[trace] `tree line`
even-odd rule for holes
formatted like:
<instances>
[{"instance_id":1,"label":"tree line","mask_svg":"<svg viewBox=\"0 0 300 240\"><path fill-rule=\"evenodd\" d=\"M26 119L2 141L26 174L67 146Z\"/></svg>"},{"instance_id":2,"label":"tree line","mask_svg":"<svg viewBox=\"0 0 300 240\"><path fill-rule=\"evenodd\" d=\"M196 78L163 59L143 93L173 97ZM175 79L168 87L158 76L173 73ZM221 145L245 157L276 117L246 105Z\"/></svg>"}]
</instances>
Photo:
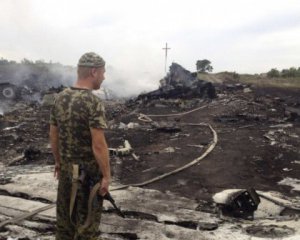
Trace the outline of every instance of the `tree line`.
<instances>
[{"instance_id":1,"label":"tree line","mask_svg":"<svg viewBox=\"0 0 300 240\"><path fill-rule=\"evenodd\" d=\"M300 67L296 68L294 67L292 67L288 69L283 69L280 71L275 68L272 68L268 73L267 71L267 76L271 78L280 78L278 77L287 78L291 78L300 77Z\"/></svg>"},{"instance_id":2,"label":"tree line","mask_svg":"<svg viewBox=\"0 0 300 240\"><path fill-rule=\"evenodd\" d=\"M274 68L267 72L267 76L271 78L280 78L278 77L287 78L291 78L300 77L300 67L296 68L295 67L291 67L288 69L282 69L280 72L278 69ZM22 59L20 63L18 63L15 61L10 61L6 59L2 58L0 58L0 65L20 64L24 65L47 66L47 65L54 66L66 67L59 63L54 63L51 61L48 63L43 60L39 60L33 61L26 59L27 58ZM213 68L210 61L206 59L202 59L204 60L197 60L196 64L196 68L198 73L212 72Z\"/></svg>"},{"instance_id":3,"label":"tree line","mask_svg":"<svg viewBox=\"0 0 300 240\"><path fill-rule=\"evenodd\" d=\"M50 62L46 62L43 60L42 59L34 61L24 58L19 62L11 60L8 60L2 57L0 59L0 65L16 65L20 64L23 65L40 66L50 66L48 65L54 66L52 65L59 66L64 66L61 63L49 61Z\"/></svg>"}]
</instances>

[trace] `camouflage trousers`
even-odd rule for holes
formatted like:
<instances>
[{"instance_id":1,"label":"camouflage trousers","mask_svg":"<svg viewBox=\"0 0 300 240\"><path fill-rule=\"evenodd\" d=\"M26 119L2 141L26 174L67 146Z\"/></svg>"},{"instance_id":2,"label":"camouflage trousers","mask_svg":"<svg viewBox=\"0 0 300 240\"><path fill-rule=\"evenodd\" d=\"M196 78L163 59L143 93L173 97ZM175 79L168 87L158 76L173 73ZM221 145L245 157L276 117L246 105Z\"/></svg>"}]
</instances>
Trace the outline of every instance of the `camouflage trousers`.
<instances>
[{"instance_id":1,"label":"camouflage trousers","mask_svg":"<svg viewBox=\"0 0 300 240\"><path fill-rule=\"evenodd\" d=\"M69 213L70 203L70 199L72 183L72 175L71 171L61 170L59 178L57 198L57 210L56 215L57 220L56 233L56 240L74 240L72 239L81 240L100 240L99 233L99 226L101 218L102 208L103 202L102 198L96 198L93 203L92 224L82 233L78 235L78 227L83 225L86 219L87 214L89 193L90 187L88 182L86 181L78 185L78 190L75 204L74 209L72 215L72 220L71 222Z\"/></svg>"}]
</instances>

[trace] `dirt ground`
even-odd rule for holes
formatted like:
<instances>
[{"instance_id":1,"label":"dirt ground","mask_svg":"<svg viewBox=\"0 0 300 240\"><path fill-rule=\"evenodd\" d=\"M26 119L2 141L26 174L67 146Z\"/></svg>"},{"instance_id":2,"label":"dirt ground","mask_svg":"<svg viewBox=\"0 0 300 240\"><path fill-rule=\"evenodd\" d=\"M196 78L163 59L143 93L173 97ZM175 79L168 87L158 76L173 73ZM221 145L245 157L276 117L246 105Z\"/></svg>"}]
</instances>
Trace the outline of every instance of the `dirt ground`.
<instances>
[{"instance_id":1,"label":"dirt ground","mask_svg":"<svg viewBox=\"0 0 300 240\"><path fill-rule=\"evenodd\" d=\"M300 152L299 148L300 140L300 123L299 118L291 117L286 109L290 107L300 109L299 90L261 88L250 91L252 92L219 90L218 98L213 100L194 99L190 100L160 100L132 102L126 105L111 103L107 103L108 119L111 127L106 132L108 144L112 148L116 148L124 144L124 140L128 140L139 159L130 156L111 156L114 178L124 184L135 184L152 178L175 169L193 160L203 154L213 140L212 131L206 126L192 126L187 123L203 123L210 124L217 133L218 141L212 152L197 164L190 168L149 185L145 187L164 191L169 191L187 197L210 203L212 195L225 189L236 188L253 188L259 190L274 190L292 196L298 194L291 187L277 184L285 178L298 178L300 174ZM43 107L38 104L10 103L8 107L9 111L0 117L0 162L5 165L36 163L41 164L54 163L48 143L48 125L49 107ZM186 115L166 117L151 117L153 123L138 121L138 114L172 114L186 112L201 106L206 107ZM139 124L136 128L129 129L119 128L120 122L126 124L134 122ZM16 160L18 156L22 156L27 151L27 157ZM12 130L6 128L18 126Z\"/></svg>"},{"instance_id":2,"label":"dirt ground","mask_svg":"<svg viewBox=\"0 0 300 240\"><path fill-rule=\"evenodd\" d=\"M291 188L277 183L284 178L298 178L300 171L300 165L295 163L300 157L299 145L300 123L296 121L290 122L285 112L286 106L299 106L300 97L297 91L291 91L283 89L255 89L254 92L248 93L237 92L225 94L212 102L199 102L193 108L204 105L208 107L180 117L152 117L156 121L167 121L175 124L180 127L180 132L138 131L130 129L124 131L118 130L108 131L108 140L111 145L117 146L121 140L126 139L132 144L136 155L140 156L139 162L129 157L122 158L122 168L120 180L127 184L141 182L177 168L200 156L211 142L213 137L208 127L189 126L185 123L208 123L216 130L218 137L218 143L211 153L198 164L182 172L169 177L161 181L151 184L147 187L165 191L175 192L184 196L196 199L210 201L212 195L224 189L233 188L253 188L259 190L273 190L281 192L287 195L295 195ZM157 107L152 103L138 106L138 112L148 114L169 114L188 111L189 109L180 108L166 104L167 107ZM123 123L138 122L136 115L120 118ZM274 130L274 140L273 144L265 135ZM175 148L175 152L162 152L167 147ZM285 124L293 124L286 128L281 128ZM192 145L201 145L203 148ZM183 107L186 103L180 103Z\"/></svg>"}]
</instances>

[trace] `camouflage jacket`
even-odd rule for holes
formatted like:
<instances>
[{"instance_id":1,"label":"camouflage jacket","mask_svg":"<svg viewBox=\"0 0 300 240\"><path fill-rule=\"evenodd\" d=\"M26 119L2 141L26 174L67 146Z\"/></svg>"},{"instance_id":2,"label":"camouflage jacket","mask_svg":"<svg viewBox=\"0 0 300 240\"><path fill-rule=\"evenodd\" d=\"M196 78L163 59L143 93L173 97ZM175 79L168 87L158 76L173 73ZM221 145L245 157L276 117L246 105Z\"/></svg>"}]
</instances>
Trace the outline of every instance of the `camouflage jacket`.
<instances>
[{"instance_id":1,"label":"camouflage jacket","mask_svg":"<svg viewBox=\"0 0 300 240\"><path fill-rule=\"evenodd\" d=\"M92 142L90 128L100 128L104 129L107 128L104 107L100 99L93 94L91 90L75 88L68 88L58 94L50 115L50 124L58 127L59 133L59 150L61 158L61 166L65 165L69 163L93 163L93 166L96 162L92 150Z\"/></svg>"}]
</instances>

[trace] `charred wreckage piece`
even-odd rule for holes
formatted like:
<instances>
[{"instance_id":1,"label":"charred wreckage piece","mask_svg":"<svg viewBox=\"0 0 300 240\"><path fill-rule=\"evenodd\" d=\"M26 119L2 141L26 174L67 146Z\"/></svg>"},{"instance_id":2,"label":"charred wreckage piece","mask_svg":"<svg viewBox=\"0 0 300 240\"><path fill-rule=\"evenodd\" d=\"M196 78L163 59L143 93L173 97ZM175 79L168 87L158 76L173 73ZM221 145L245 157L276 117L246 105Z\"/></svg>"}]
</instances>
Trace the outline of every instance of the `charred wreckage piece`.
<instances>
[{"instance_id":1,"label":"charred wreckage piece","mask_svg":"<svg viewBox=\"0 0 300 240\"><path fill-rule=\"evenodd\" d=\"M230 215L234 217L248 219L253 219L253 215L254 213L257 209L260 202L260 200L259 196L255 190L252 188L248 188L250 189L239 191L231 195L227 201L221 208L222 212L226 215Z\"/></svg>"},{"instance_id":2,"label":"charred wreckage piece","mask_svg":"<svg viewBox=\"0 0 300 240\"><path fill-rule=\"evenodd\" d=\"M162 98L168 99L177 98L187 99L194 98L208 98L212 99L217 97L215 88L212 83L207 81L198 79L197 73L192 73L185 69L177 63L172 63L169 73L160 81L160 85L159 89L154 91L139 95L137 100L150 100Z\"/></svg>"},{"instance_id":3,"label":"charred wreckage piece","mask_svg":"<svg viewBox=\"0 0 300 240\"><path fill-rule=\"evenodd\" d=\"M33 93L32 89L28 88L27 86L21 87L8 82L2 82L4 83L0 83L0 99L7 100L13 100L22 99L24 95L25 96L28 95L32 95Z\"/></svg>"}]
</instances>

